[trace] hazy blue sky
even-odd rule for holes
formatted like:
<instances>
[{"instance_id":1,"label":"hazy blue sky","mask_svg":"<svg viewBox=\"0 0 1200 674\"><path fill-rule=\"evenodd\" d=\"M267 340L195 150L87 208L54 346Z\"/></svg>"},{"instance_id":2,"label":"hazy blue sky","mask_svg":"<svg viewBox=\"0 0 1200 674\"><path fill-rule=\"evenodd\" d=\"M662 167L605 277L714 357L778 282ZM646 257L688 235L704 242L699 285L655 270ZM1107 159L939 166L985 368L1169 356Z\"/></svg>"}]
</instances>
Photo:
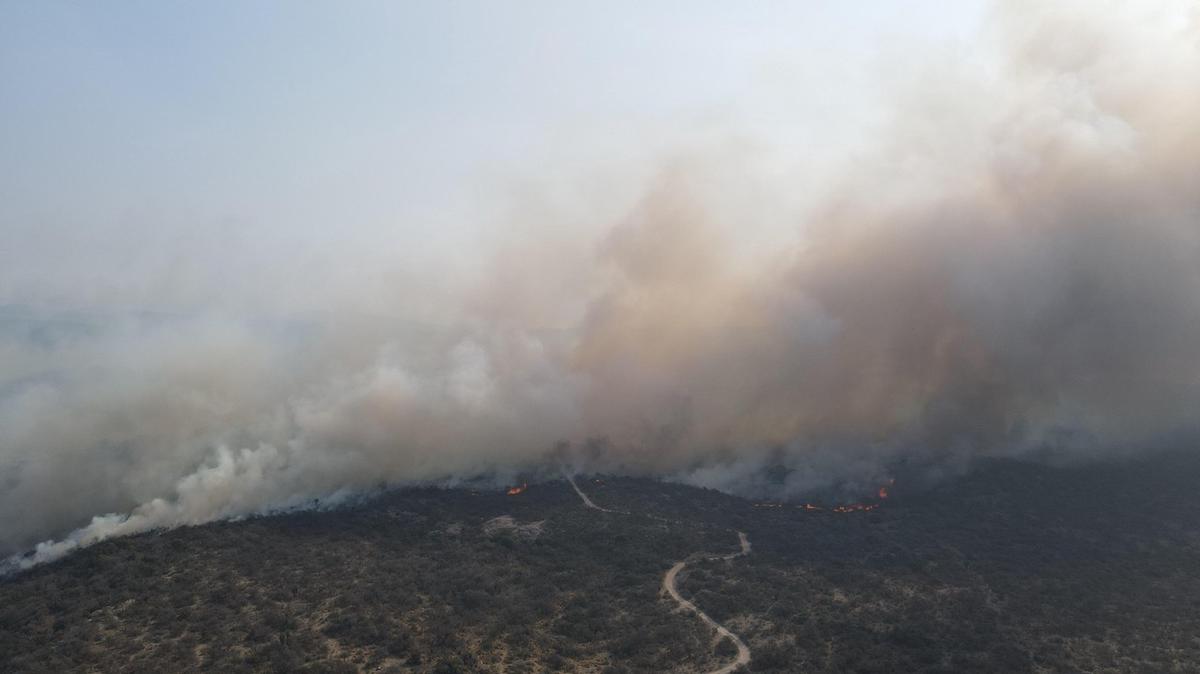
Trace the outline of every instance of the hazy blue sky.
<instances>
[{"instance_id":1,"label":"hazy blue sky","mask_svg":"<svg viewBox=\"0 0 1200 674\"><path fill-rule=\"evenodd\" d=\"M0 231L8 242L0 258L9 271L0 275L5 302L71 276L55 265L151 266L169 250L223 246L277 254L347 238L396 249L399 258L424 246L468 242L481 223L478 194L506 180L564 168L563 158L634 152L704 125L822 136L837 119L870 112L871 73L888 50L912 40L968 40L979 22L980 2L521 2L503 3L425 2L274 3L262 2L0 2Z\"/></svg>"}]
</instances>

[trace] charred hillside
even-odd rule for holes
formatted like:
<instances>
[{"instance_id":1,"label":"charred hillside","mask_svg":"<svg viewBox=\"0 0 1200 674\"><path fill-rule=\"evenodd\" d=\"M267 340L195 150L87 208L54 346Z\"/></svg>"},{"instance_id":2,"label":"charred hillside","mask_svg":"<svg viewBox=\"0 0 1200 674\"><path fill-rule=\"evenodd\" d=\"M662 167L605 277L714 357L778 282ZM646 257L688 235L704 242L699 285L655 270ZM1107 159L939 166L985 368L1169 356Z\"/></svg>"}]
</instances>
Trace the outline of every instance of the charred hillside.
<instances>
[{"instance_id":1,"label":"charred hillside","mask_svg":"<svg viewBox=\"0 0 1200 674\"><path fill-rule=\"evenodd\" d=\"M1152 461L1060 468L1006 461L983 462L967 475L920 491L900 480L879 508L843 512L806 510L798 503L764 505L715 492L643 479L609 478L579 482L597 504L621 513L586 508L566 481L535 484L517 494L463 489L414 489L392 492L354 507L206 525L107 541L61 560L0 582L0 670L18 672L78 671L545 672L704 672L728 663L734 646L663 595L661 577L674 563L690 560L677 578L679 593L739 635L752 650L751 670L780 672L995 671L1200 671L1200 581L1193 572L1200 564L1200 461L1177 454ZM697 556L697 551L736 552L734 530L746 532L755 551L734 561Z\"/></svg>"}]
</instances>

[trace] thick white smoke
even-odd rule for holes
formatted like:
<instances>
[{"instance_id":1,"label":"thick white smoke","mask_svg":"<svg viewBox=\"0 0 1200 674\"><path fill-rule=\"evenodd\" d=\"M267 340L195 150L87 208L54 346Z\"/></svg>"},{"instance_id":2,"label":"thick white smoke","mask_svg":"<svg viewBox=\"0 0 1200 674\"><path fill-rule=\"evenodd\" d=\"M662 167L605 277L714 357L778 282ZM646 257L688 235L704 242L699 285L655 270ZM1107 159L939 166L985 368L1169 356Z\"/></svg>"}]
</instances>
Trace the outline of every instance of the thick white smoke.
<instances>
[{"instance_id":1,"label":"thick white smoke","mask_svg":"<svg viewBox=\"0 0 1200 674\"><path fill-rule=\"evenodd\" d=\"M16 553L52 536L15 565L30 565L106 537L287 507L380 484L495 475L497 480L562 459L560 441L571 443L571 459L598 470L664 475L732 490L798 493L840 481L874 481L900 458L943 467L980 454L1054 450L1080 456L1140 450L1193 430L1200 397L1200 62L1196 6L1186 3L1146 10L1127 3L1017 4L996 14L987 34L1000 59L924 68L901 87L881 143L812 208L790 214L800 235L788 245L752 246L763 210L723 200L718 160L695 153L667 162L625 214L599 226L587 208L521 213L525 235L506 237L471 283L458 278L428 295L409 289L391 316L358 312L354 285L328 289L323 311L248 320L214 313L136 316L8 307L0 345L0 552ZM763 478L769 464L789 468L782 480Z\"/></svg>"}]
</instances>

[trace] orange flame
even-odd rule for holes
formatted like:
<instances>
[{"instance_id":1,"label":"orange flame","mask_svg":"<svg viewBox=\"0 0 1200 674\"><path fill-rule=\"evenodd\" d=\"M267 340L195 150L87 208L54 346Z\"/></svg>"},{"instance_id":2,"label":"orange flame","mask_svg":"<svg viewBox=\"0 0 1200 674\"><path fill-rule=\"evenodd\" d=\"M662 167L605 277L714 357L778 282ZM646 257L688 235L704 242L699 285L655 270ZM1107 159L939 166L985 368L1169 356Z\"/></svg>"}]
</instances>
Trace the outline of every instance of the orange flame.
<instances>
[{"instance_id":1,"label":"orange flame","mask_svg":"<svg viewBox=\"0 0 1200 674\"><path fill-rule=\"evenodd\" d=\"M855 503L840 505L830 508L831 512L842 514L856 512L869 512L878 509L883 501L889 497L889 487L895 484L895 479L888 479L887 483L879 487L876 493L878 498L878 502ZM821 511L826 510L822 506L811 503L803 503L796 507L808 512ZM764 504L755 504L756 507L771 507L770 505Z\"/></svg>"},{"instance_id":2,"label":"orange flame","mask_svg":"<svg viewBox=\"0 0 1200 674\"><path fill-rule=\"evenodd\" d=\"M511 496L520 494L527 490L528 486L527 484L522 484L522 485L509 488L507 491L507 495Z\"/></svg>"}]
</instances>

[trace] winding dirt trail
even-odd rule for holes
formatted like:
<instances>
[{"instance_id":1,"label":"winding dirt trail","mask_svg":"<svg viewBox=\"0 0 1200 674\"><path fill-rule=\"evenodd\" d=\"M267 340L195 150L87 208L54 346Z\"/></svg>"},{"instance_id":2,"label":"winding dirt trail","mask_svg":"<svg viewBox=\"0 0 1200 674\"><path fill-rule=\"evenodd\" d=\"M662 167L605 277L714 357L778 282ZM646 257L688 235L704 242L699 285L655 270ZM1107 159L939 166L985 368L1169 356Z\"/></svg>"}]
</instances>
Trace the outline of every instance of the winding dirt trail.
<instances>
[{"instance_id":1,"label":"winding dirt trail","mask_svg":"<svg viewBox=\"0 0 1200 674\"><path fill-rule=\"evenodd\" d=\"M587 494L581 490L572 476L567 475L566 478L583 502L586 507L603 512L623 514L630 514L626 512L613 510L602 507L593 502Z\"/></svg>"},{"instance_id":2,"label":"winding dirt trail","mask_svg":"<svg viewBox=\"0 0 1200 674\"><path fill-rule=\"evenodd\" d=\"M676 583L679 572L683 570L688 563L686 559L676 563L664 574L662 586L671 598L678 603L681 608L693 612L718 633L722 637L728 637L737 648L737 656L734 661L707 674L729 674L749 663L751 658L750 649L738 636L697 607L694 603L682 597L678 591ZM738 552L725 555L704 555L698 557L694 555L689 559L716 560L732 560L750 553L751 545L745 532L737 531L740 548ZM580 488L571 475L565 474L567 479L586 507L607 513L630 514L626 512L607 509L596 504Z\"/></svg>"},{"instance_id":3,"label":"winding dirt trail","mask_svg":"<svg viewBox=\"0 0 1200 674\"><path fill-rule=\"evenodd\" d=\"M676 586L676 580L678 573L687 565L687 559L677 563L668 570L664 576L662 586L666 591L682 608L694 612L706 623L712 627L722 636L731 639L738 651L735 661L717 670L713 670L710 674L729 674L750 661L750 649L739 637L724 626L717 622L691 602L680 595ZM731 560L748 554L752 548L745 533L738 531L740 552L722 556L708 556L701 559Z\"/></svg>"}]
</instances>

